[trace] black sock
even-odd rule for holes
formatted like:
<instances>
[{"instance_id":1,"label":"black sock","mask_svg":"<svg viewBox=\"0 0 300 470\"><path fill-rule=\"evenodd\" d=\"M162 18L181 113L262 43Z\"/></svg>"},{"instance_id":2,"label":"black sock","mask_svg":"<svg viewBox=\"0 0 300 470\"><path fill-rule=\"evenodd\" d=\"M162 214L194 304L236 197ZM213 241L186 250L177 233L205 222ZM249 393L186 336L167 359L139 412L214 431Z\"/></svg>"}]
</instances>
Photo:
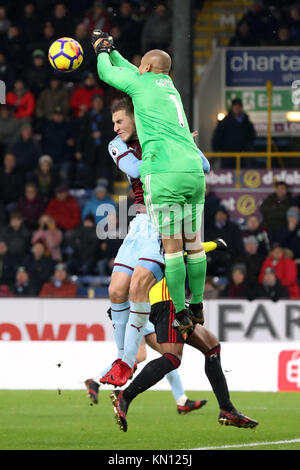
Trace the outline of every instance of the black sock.
<instances>
[{"instance_id":1,"label":"black sock","mask_svg":"<svg viewBox=\"0 0 300 470\"><path fill-rule=\"evenodd\" d=\"M221 366L220 353L220 343L217 346L205 353L205 372L213 390L219 404L220 408L227 411L231 411L234 407L230 401L229 392L226 380Z\"/></svg>"},{"instance_id":2,"label":"black sock","mask_svg":"<svg viewBox=\"0 0 300 470\"><path fill-rule=\"evenodd\" d=\"M178 368L181 362L176 356L170 353L166 353L157 359L150 361L142 370L127 388L123 391L123 395L126 400L130 402L139 394L145 391L158 382L168 373L177 368Z\"/></svg>"}]
</instances>

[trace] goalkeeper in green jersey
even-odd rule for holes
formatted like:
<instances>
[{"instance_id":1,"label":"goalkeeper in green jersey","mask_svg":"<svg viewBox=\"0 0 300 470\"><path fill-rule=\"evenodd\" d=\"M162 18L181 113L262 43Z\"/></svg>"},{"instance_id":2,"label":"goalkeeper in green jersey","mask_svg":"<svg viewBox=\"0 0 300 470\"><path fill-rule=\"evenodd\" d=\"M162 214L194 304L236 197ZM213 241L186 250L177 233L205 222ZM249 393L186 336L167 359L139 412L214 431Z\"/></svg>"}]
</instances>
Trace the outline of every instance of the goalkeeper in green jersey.
<instances>
[{"instance_id":1,"label":"goalkeeper in green jersey","mask_svg":"<svg viewBox=\"0 0 300 470\"><path fill-rule=\"evenodd\" d=\"M166 52L159 50L148 51L143 57L139 68L134 66L120 55L114 48L112 38L97 29L92 36L92 41L97 57L97 68L99 76L103 81L129 95L133 102L137 133L142 149L142 164L139 168L144 191L146 209L154 226L161 234L165 255L165 275L172 300L175 306L176 314L173 327L178 330L186 337L193 329L193 325L202 319L202 305L206 271L206 256L202 246L200 233L205 194L205 179L201 157L191 134L183 108L180 96L169 75L171 64L171 58ZM190 288L192 295L189 307L185 307L185 292L186 270L184 259L184 249L187 253L187 269Z\"/></svg>"}]
</instances>

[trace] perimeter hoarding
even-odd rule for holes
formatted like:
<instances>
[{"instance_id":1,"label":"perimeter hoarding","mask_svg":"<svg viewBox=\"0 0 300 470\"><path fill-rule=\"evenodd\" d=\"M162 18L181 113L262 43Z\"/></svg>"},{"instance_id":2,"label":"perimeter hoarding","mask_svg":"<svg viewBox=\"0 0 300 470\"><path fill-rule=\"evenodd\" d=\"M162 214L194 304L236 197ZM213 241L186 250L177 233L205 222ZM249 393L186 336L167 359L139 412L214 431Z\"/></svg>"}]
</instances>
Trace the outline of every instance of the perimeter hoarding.
<instances>
[{"instance_id":1,"label":"perimeter hoarding","mask_svg":"<svg viewBox=\"0 0 300 470\"><path fill-rule=\"evenodd\" d=\"M299 131L299 125L292 125L286 121L286 112L299 109L300 99L300 49L296 47L283 48L272 47L260 48L227 48L224 52L224 84L223 103L224 109L229 109L232 99L237 97L242 99L246 111L255 125L258 136L266 136L267 128L267 99L266 82L271 81L273 85L272 96L272 129L273 135L296 135Z\"/></svg>"}]
</instances>

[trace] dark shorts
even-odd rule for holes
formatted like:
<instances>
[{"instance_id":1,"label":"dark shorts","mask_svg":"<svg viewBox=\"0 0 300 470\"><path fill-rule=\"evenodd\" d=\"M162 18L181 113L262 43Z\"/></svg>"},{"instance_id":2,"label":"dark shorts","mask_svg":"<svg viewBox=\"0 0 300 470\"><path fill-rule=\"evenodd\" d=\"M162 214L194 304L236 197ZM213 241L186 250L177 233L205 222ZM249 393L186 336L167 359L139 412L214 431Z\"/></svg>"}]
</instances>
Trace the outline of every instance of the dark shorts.
<instances>
[{"instance_id":1,"label":"dark shorts","mask_svg":"<svg viewBox=\"0 0 300 470\"><path fill-rule=\"evenodd\" d=\"M163 302L158 302L151 306L150 320L154 325L158 343L184 343L182 335L178 333L173 329L172 325L175 315L175 309L173 303L170 301L161 301Z\"/></svg>"}]
</instances>

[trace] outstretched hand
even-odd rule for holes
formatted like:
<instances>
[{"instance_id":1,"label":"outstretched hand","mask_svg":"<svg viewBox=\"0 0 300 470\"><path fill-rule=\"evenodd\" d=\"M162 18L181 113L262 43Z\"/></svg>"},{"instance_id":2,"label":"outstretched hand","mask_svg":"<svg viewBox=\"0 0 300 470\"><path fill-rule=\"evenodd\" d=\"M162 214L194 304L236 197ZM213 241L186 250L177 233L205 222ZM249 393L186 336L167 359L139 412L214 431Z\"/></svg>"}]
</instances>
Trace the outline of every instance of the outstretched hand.
<instances>
[{"instance_id":1,"label":"outstretched hand","mask_svg":"<svg viewBox=\"0 0 300 470\"><path fill-rule=\"evenodd\" d=\"M91 42L93 46L96 53L97 54L104 52L110 53L113 49L114 51L113 39L108 33L104 32L101 30L94 30L92 34Z\"/></svg>"}]
</instances>

